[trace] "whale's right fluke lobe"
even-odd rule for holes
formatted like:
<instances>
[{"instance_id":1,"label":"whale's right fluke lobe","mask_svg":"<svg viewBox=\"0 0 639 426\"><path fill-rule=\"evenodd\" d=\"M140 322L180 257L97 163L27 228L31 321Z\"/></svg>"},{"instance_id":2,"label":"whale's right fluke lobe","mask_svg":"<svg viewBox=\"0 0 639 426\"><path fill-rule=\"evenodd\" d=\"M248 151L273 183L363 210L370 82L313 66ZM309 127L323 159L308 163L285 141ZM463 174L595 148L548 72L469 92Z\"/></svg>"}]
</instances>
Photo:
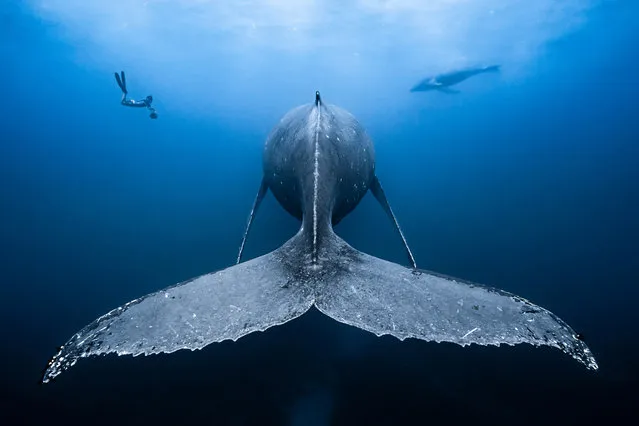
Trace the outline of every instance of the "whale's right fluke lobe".
<instances>
[{"instance_id":1,"label":"whale's right fluke lobe","mask_svg":"<svg viewBox=\"0 0 639 426\"><path fill-rule=\"evenodd\" d=\"M387 334L402 340L408 338L439 342L451 342L464 346L473 343L480 345L511 345L526 343L537 346L543 345L558 348L589 368L594 370L598 368L595 358L577 333L551 312L520 297L501 290L473 284L423 271L414 271L396 264L359 252L336 236L336 251L350 259L348 270L326 283L323 291L318 294L315 305L321 312L340 322L366 330L379 336Z\"/></svg>"},{"instance_id":2,"label":"whale's right fluke lobe","mask_svg":"<svg viewBox=\"0 0 639 426\"><path fill-rule=\"evenodd\" d=\"M520 297L503 291L404 267L363 253L353 248L331 231L327 235L316 266L311 266L311 255L302 251L307 241L301 231L280 248L270 253L211 274L205 275L134 300L100 317L72 336L51 360L42 379L45 384L73 365L81 358L110 353L135 356L174 352L183 349L200 349L212 343L238 339L250 333L283 324L302 315L313 305L326 315L340 322L380 335L388 334L401 339L414 338L426 341L489 345L529 343L536 346L543 345L558 348L591 369L598 369L595 359L581 338L564 322L552 313Z\"/></svg>"}]
</instances>

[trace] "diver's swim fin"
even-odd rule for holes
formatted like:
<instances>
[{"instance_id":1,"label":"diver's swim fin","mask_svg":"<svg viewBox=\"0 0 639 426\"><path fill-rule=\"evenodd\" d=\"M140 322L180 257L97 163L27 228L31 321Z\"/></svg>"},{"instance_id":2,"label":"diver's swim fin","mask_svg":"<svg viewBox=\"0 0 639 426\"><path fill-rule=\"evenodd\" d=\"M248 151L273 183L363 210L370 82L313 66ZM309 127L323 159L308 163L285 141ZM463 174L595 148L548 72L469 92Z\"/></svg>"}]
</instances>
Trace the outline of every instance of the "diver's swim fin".
<instances>
[{"instance_id":1,"label":"diver's swim fin","mask_svg":"<svg viewBox=\"0 0 639 426\"><path fill-rule=\"evenodd\" d=\"M256 213L263 199L266 194L268 189L268 185L265 179L263 178L259 189L253 204L242 240L236 262L236 264L240 264L245 244L250 230Z\"/></svg>"},{"instance_id":2,"label":"diver's swim fin","mask_svg":"<svg viewBox=\"0 0 639 426\"><path fill-rule=\"evenodd\" d=\"M127 94L126 85L124 81L123 82L124 77L124 73L122 71L122 80L120 76L116 71L115 74L115 78L117 83L121 90L124 94Z\"/></svg>"},{"instance_id":3,"label":"diver's swim fin","mask_svg":"<svg viewBox=\"0 0 639 426\"><path fill-rule=\"evenodd\" d=\"M124 91L121 80L119 75L120 74L116 72L114 73L116 81L119 87L122 91Z\"/></svg>"},{"instance_id":4,"label":"diver's swim fin","mask_svg":"<svg viewBox=\"0 0 639 426\"><path fill-rule=\"evenodd\" d=\"M415 260L402 231L396 218L392 210L384 192L380 182L376 175L374 177L370 189L372 193L379 203L380 203L384 210L393 222L396 229L402 241L408 256L410 262L412 267L417 268Z\"/></svg>"},{"instance_id":5,"label":"diver's swim fin","mask_svg":"<svg viewBox=\"0 0 639 426\"><path fill-rule=\"evenodd\" d=\"M124 92L127 93L127 87L125 75L124 71L121 71L121 78L123 89Z\"/></svg>"}]
</instances>

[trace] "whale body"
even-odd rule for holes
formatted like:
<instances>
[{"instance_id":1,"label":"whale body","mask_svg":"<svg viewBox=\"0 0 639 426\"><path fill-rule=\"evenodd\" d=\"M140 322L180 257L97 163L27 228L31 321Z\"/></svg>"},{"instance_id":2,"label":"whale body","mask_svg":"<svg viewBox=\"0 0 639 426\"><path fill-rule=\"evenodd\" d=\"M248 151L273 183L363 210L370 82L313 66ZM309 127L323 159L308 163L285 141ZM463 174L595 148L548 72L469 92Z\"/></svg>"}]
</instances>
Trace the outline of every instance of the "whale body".
<instances>
[{"instance_id":1,"label":"whale body","mask_svg":"<svg viewBox=\"0 0 639 426\"><path fill-rule=\"evenodd\" d=\"M523 343L556 347L591 369L598 369L596 359L578 334L553 313L517 295L427 271L418 268L375 172L375 155L372 141L354 116L337 106L324 104L318 91L314 102L295 108L285 115L268 136L263 153L264 175L252 208L236 264L220 271L203 275L133 300L103 315L73 335L50 360L42 379L45 384L73 365L81 358L102 354L134 355L168 353L183 349L200 349L212 343L238 339L248 334L286 323L302 315L313 307L335 320L376 334L464 345L512 345ZM391 220L405 248L408 267L371 256L355 249L334 233L333 226L352 211L369 190L378 200ZM242 262L242 252L255 215L263 198L270 191L287 212L301 220L300 230L281 247L265 255Z\"/></svg>"},{"instance_id":2,"label":"whale body","mask_svg":"<svg viewBox=\"0 0 639 426\"><path fill-rule=\"evenodd\" d=\"M436 90L441 92L450 93L458 93L460 92L450 87L457 84L473 76L480 74L492 72L497 72L501 69L499 65L493 65L491 66L472 68L468 68L449 72L426 78L422 80L416 85L410 89L410 92L419 92Z\"/></svg>"}]
</instances>

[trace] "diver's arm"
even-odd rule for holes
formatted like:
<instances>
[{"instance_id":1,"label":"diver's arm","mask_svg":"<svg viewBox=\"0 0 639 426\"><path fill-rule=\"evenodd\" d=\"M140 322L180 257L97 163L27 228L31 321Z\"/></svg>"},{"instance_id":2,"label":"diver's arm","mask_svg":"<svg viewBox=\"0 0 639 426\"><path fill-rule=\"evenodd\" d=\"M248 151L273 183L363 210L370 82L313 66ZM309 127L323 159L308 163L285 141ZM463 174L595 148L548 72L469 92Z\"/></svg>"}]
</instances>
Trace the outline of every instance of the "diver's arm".
<instances>
[{"instance_id":1,"label":"diver's arm","mask_svg":"<svg viewBox=\"0 0 639 426\"><path fill-rule=\"evenodd\" d=\"M149 104L148 103L147 107L150 112L150 118L155 119L159 118L158 117L158 115L154 107L153 107Z\"/></svg>"}]
</instances>

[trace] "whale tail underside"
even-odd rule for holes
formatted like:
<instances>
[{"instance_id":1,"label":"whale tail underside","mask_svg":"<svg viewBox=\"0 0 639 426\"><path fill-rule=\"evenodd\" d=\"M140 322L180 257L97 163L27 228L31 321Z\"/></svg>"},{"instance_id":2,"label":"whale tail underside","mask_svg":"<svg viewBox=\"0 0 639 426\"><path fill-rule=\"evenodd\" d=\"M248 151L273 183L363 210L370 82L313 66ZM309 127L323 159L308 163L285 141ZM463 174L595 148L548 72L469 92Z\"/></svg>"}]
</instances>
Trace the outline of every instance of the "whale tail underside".
<instances>
[{"instance_id":1,"label":"whale tail underside","mask_svg":"<svg viewBox=\"0 0 639 426\"><path fill-rule=\"evenodd\" d=\"M331 282L327 282L315 299L315 306L324 314L340 322L371 332L378 336L389 334L399 339L413 338L427 341L455 343L464 346L474 343L480 345L511 345L526 343L536 346L544 345L558 348L590 369L596 370L598 366L590 350L575 331L553 313L518 296L501 290L468 282L419 269L412 269L359 252L340 239L341 252L354 251L351 257L355 259L347 271Z\"/></svg>"},{"instance_id":2,"label":"whale tail underside","mask_svg":"<svg viewBox=\"0 0 639 426\"><path fill-rule=\"evenodd\" d=\"M304 267L311 257L302 250L305 236L300 232L275 251L214 273L210 273L134 300L102 316L75 334L50 361L41 381L48 382L76 363L78 359L101 354L133 355L169 353L182 349L200 349L212 343L238 339L250 333L283 324L302 315L314 305L324 314L342 323L357 327L379 336L387 334L400 339L412 338L428 341L456 343L463 346L470 344L491 345L528 343L556 347L591 369L598 369L597 363L587 346L567 324L549 311L513 294L420 270L409 268L371 256L354 249L331 231L320 256L318 268Z\"/></svg>"},{"instance_id":3,"label":"whale tail underside","mask_svg":"<svg viewBox=\"0 0 639 426\"><path fill-rule=\"evenodd\" d=\"M262 256L219 271L201 276L136 299L103 315L72 336L50 360L41 380L46 383L74 365L78 359L96 355L114 353L118 355L145 355L174 352L181 349L198 350L212 343L227 340L236 340L255 331L263 331L273 326L285 323L305 313L313 304L313 295L306 285L292 282L279 259L284 247Z\"/></svg>"}]
</instances>

